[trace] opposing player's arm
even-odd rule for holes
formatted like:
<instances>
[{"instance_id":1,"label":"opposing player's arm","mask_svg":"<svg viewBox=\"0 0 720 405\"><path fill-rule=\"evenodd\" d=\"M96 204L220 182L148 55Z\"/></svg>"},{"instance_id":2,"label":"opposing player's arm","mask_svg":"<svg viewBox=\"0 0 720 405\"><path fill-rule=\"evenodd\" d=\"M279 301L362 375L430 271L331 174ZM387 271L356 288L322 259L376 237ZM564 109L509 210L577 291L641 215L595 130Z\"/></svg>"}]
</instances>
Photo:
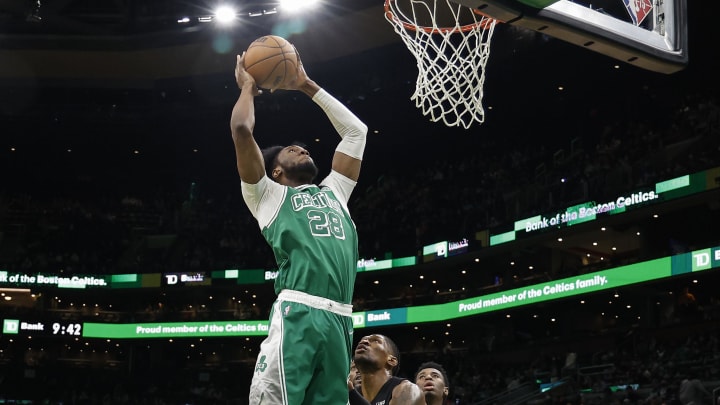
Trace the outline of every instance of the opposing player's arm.
<instances>
[{"instance_id":1,"label":"opposing player's arm","mask_svg":"<svg viewBox=\"0 0 720 405\"><path fill-rule=\"evenodd\" d=\"M392 397L389 405L426 405L425 399L422 390L415 384L409 381L404 381L397 385L393 390Z\"/></svg>"},{"instance_id":2,"label":"opposing player's arm","mask_svg":"<svg viewBox=\"0 0 720 405\"><path fill-rule=\"evenodd\" d=\"M236 155L238 173L243 182L253 184L257 183L263 176L265 172L262 154L254 138L253 133L255 122L255 116L254 97L260 93L252 76L247 73L243 66L244 55L237 57L235 72L236 81L241 91L240 95L232 111L230 124Z\"/></svg>"}]
</instances>

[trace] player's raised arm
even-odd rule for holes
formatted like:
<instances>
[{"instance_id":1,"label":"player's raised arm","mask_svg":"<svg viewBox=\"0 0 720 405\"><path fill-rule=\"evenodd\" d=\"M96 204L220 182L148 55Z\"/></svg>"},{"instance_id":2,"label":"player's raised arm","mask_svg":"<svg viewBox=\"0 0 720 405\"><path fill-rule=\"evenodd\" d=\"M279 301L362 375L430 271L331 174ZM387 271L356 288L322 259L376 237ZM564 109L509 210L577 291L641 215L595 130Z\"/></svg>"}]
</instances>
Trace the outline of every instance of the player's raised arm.
<instances>
[{"instance_id":1,"label":"player's raised arm","mask_svg":"<svg viewBox=\"0 0 720 405\"><path fill-rule=\"evenodd\" d=\"M338 100L308 78L301 61L298 56L298 71L297 80L289 84L287 88L299 90L311 97L313 101L321 107L342 139L335 151L332 162L332 169L350 179L356 181L359 176L362 158L366 143L367 127L360 119Z\"/></svg>"},{"instance_id":2,"label":"player's raised arm","mask_svg":"<svg viewBox=\"0 0 720 405\"><path fill-rule=\"evenodd\" d=\"M409 381L404 381L393 389L393 393L389 405L426 405L425 398L421 389L415 384Z\"/></svg>"},{"instance_id":3,"label":"player's raised arm","mask_svg":"<svg viewBox=\"0 0 720 405\"><path fill-rule=\"evenodd\" d=\"M235 70L236 81L241 93L233 108L230 123L236 155L238 173L242 181L252 184L257 183L263 176L265 172L262 154L253 136L255 121L254 97L260 93L252 76L246 72L243 66L243 56L238 55Z\"/></svg>"}]
</instances>

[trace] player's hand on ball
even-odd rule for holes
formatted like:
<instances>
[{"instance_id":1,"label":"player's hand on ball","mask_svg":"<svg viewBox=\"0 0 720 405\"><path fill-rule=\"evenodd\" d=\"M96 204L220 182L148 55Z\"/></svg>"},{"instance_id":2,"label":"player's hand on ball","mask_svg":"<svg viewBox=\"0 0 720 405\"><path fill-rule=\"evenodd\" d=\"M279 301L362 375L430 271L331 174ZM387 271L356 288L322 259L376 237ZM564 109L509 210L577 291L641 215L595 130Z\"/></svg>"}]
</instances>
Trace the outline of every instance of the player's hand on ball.
<instances>
[{"instance_id":1,"label":"player's hand on ball","mask_svg":"<svg viewBox=\"0 0 720 405\"><path fill-rule=\"evenodd\" d=\"M246 83L252 87L254 96L261 94L262 90L258 88L253 77L245 70L244 66L244 62L245 52L241 55L237 55L235 71L235 76L236 82L239 88L242 89L245 87Z\"/></svg>"},{"instance_id":2,"label":"player's hand on ball","mask_svg":"<svg viewBox=\"0 0 720 405\"><path fill-rule=\"evenodd\" d=\"M283 83L283 86L279 89L290 90L299 90L307 83L309 79L307 74L304 69L302 61L298 52L296 50L297 60L297 73L293 79Z\"/></svg>"}]
</instances>

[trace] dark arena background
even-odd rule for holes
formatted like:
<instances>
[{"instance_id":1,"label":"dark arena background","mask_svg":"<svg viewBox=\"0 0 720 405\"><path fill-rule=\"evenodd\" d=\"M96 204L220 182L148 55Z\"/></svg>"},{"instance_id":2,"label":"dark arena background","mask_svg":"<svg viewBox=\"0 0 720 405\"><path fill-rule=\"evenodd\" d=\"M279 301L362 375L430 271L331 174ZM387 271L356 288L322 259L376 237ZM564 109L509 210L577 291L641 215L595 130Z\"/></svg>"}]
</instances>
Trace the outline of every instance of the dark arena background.
<instances>
[{"instance_id":1,"label":"dark arena background","mask_svg":"<svg viewBox=\"0 0 720 405\"><path fill-rule=\"evenodd\" d=\"M484 89L485 123L464 130L429 121L410 99L417 74L415 59L384 19L382 0L326 1L313 10L290 16L270 1L234 2L240 11L233 27L215 24L210 2L49 0L45 2L0 0L0 293L0 404L245 404L258 347L266 331L276 263L241 197L229 124L230 113L239 93L233 77L235 58L256 37L270 33L286 37L296 45L309 76L351 108L370 127L362 172L349 205L361 239L354 307L355 338L377 332L394 338L401 351L400 376L411 377L419 364L430 359L442 363L450 374L450 404L679 404L684 381L698 379L709 393L704 404L715 404L720 392L720 121L716 1L692 1L687 5L688 65L672 75L649 71L539 33L501 24L495 30ZM321 111L302 94L282 91L258 96L255 135L261 146L304 141L324 174L339 138Z\"/></svg>"}]
</instances>

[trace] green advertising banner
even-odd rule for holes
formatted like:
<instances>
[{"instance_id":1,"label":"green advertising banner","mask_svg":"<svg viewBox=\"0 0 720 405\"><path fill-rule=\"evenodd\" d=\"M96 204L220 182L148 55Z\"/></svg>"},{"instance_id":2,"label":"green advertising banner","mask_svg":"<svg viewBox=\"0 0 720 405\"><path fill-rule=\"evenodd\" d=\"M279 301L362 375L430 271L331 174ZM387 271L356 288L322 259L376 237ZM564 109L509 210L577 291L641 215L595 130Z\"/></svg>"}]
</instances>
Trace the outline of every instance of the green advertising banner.
<instances>
[{"instance_id":1,"label":"green advertising banner","mask_svg":"<svg viewBox=\"0 0 720 405\"><path fill-rule=\"evenodd\" d=\"M570 278L562 279L530 286L443 304L408 308L407 315L407 323L433 322L475 315L527 305L620 287L671 276L671 261L669 257Z\"/></svg>"},{"instance_id":2,"label":"green advertising banner","mask_svg":"<svg viewBox=\"0 0 720 405\"><path fill-rule=\"evenodd\" d=\"M268 321L254 321L224 321L202 322L158 323L118 324L92 323L86 322L83 328L83 337L96 338L128 339L137 338L177 338L202 337L249 336L264 336L268 334Z\"/></svg>"}]
</instances>

